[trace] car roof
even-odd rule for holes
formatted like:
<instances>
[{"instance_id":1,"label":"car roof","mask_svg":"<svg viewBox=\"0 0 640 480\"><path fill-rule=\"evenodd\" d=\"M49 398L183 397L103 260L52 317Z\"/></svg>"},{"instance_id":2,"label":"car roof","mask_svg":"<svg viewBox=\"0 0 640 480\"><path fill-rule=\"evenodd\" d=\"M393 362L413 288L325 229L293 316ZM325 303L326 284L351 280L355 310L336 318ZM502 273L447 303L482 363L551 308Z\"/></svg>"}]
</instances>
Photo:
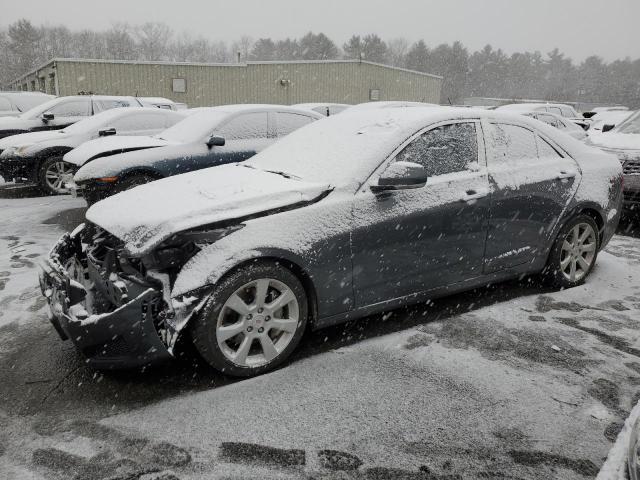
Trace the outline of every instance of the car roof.
<instances>
[{"instance_id":1,"label":"car roof","mask_svg":"<svg viewBox=\"0 0 640 480\"><path fill-rule=\"evenodd\" d=\"M205 110L217 111L232 114L232 113L249 112L272 111L285 112L303 114L309 116L314 116L318 118L326 118L316 112L315 112L300 108L297 108L293 106L289 106L273 104L232 104L230 105L223 105L219 106L198 108L197 111L207 111Z\"/></svg>"},{"instance_id":2,"label":"car roof","mask_svg":"<svg viewBox=\"0 0 640 480\"><path fill-rule=\"evenodd\" d=\"M496 110L509 111L533 111L540 108L545 107L558 107L573 108L572 106L567 104L551 103L518 103L514 104L503 105L498 107L497 106Z\"/></svg>"}]
</instances>

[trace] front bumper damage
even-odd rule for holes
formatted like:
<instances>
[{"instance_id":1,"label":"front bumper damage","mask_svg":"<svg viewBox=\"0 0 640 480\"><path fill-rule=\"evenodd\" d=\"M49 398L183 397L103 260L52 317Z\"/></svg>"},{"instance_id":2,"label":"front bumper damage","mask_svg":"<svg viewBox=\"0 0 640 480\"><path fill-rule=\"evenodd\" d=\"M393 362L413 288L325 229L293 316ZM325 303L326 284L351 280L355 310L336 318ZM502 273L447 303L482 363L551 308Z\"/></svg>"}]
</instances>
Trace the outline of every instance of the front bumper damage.
<instances>
[{"instance_id":1,"label":"front bumper damage","mask_svg":"<svg viewBox=\"0 0 640 480\"><path fill-rule=\"evenodd\" d=\"M179 334L204 304L206 296L201 297L191 296L174 299L170 297L168 277L159 272L151 272L143 278L113 271L104 259L97 259L82 241L83 225L70 234L66 234L56 243L46 261L41 265L40 286L50 308L49 319L63 340L71 340L87 359L87 363L95 368L106 369L129 368L161 362L172 358Z\"/></svg>"}]
</instances>

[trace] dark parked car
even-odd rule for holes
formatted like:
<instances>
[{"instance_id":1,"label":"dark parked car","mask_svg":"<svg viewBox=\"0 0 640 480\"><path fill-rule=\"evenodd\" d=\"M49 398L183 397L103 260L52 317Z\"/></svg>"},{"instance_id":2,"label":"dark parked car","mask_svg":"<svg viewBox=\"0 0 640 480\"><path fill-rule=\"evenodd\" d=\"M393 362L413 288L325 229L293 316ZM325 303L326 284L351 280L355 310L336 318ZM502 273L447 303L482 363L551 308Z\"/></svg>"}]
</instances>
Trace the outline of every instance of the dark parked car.
<instances>
[{"instance_id":1,"label":"dark parked car","mask_svg":"<svg viewBox=\"0 0 640 480\"><path fill-rule=\"evenodd\" d=\"M80 121L61 130L34 132L11 136L0 140L0 175L6 180L17 180L37 184L45 193L58 194L66 192L64 181L71 178L75 169L73 165L63 161L63 155L91 139L116 135L151 135L156 134L184 119L185 115L174 111L155 108L146 108L137 107L111 109Z\"/></svg>"},{"instance_id":2,"label":"dark parked car","mask_svg":"<svg viewBox=\"0 0 640 480\"><path fill-rule=\"evenodd\" d=\"M281 138L299 128L324 117L316 112L275 105L231 105L208 108L196 113L158 135L156 147L99 158L81 167L74 177L74 182L82 191L88 203L92 204L113 194L159 179L200 169L246 160Z\"/></svg>"},{"instance_id":3,"label":"dark parked car","mask_svg":"<svg viewBox=\"0 0 640 480\"><path fill-rule=\"evenodd\" d=\"M41 131L62 129L85 118L109 109L117 107L137 107L143 105L134 97L86 95L76 96L58 97L40 104L23 113L16 117L0 117L0 139L9 136L23 133Z\"/></svg>"},{"instance_id":4,"label":"dark parked car","mask_svg":"<svg viewBox=\"0 0 640 480\"><path fill-rule=\"evenodd\" d=\"M171 358L177 338L186 331L203 357L213 366L230 375L253 376L278 366L295 349L307 327L314 329L423 300L537 272L562 289L583 283L617 226L621 201L621 166L615 157L585 145L534 119L482 110L418 107L342 113L301 129L246 162L189 173L145 185L98 203L87 211L87 224L59 239L41 275L41 288L51 307L51 319L63 339L71 339L95 367L128 367Z\"/></svg>"}]
</instances>

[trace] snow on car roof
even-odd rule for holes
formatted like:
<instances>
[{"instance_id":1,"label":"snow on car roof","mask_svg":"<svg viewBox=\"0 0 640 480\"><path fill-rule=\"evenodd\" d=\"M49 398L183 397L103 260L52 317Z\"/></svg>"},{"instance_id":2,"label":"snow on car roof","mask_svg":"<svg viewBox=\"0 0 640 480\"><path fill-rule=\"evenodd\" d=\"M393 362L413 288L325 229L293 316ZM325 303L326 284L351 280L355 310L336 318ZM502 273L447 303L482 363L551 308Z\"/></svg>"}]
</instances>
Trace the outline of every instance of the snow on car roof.
<instances>
[{"instance_id":1,"label":"snow on car roof","mask_svg":"<svg viewBox=\"0 0 640 480\"><path fill-rule=\"evenodd\" d=\"M517 104L513 104L503 105L496 108L496 110L507 111L533 111L542 107L567 107L574 108L569 105L565 104L549 103L519 103Z\"/></svg>"},{"instance_id":2,"label":"snow on car roof","mask_svg":"<svg viewBox=\"0 0 640 480\"><path fill-rule=\"evenodd\" d=\"M438 106L421 108L388 108L369 110L347 110L340 114L306 126L294 132L250 159L245 164L265 170L281 171L303 179L330 183L336 187L359 184L371 174L379 164L415 133L421 129L437 122L449 120L481 118L501 120L523 124L541 132L562 147L571 155L580 155L587 147L581 142L571 138L557 129L532 118L513 113L474 109Z\"/></svg>"}]
</instances>

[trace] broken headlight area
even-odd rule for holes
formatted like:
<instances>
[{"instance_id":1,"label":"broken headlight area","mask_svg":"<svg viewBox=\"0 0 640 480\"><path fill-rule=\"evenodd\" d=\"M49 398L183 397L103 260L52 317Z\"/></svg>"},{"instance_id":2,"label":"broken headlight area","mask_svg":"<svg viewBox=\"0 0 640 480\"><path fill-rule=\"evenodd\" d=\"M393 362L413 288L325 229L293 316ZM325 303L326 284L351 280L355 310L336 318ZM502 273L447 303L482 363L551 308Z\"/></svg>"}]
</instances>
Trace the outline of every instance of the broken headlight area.
<instances>
[{"instance_id":1,"label":"broken headlight area","mask_svg":"<svg viewBox=\"0 0 640 480\"><path fill-rule=\"evenodd\" d=\"M186 262L199 252L204 245L212 243L240 227L234 227L186 232L172 236L151 252L138 259L128 254L123 241L96 225L89 223L62 237L52 250L41 275L41 288L50 305L52 322L63 339L71 339L87 357L90 364L99 367L127 367L149 363L171 357L180 334L190 320L204 305L210 293L210 286L174 298L170 295L177 275Z\"/></svg>"}]
</instances>

